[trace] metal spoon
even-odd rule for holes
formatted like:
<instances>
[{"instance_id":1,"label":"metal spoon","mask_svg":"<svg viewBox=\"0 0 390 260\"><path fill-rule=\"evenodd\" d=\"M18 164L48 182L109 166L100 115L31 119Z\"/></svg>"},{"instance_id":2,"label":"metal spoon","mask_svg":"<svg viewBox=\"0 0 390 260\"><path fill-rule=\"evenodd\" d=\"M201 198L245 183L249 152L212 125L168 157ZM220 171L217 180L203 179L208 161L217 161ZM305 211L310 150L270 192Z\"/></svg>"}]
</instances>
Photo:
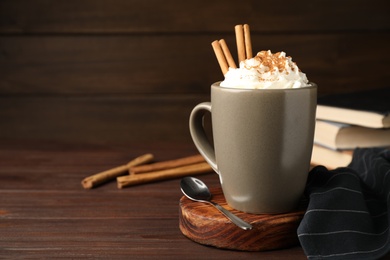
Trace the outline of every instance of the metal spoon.
<instances>
[{"instance_id":1,"label":"metal spoon","mask_svg":"<svg viewBox=\"0 0 390 260\"><path fill-rule=\"evenodd\" d=\"M194 201L200 202L204 202L209 203L214 206L236 225L244 230L248 230L252 229L252 225L244 221L240 218L230 212L218 204L211 201L212 195L207 186L200 180L196 178L192 177L186 177L181 180L180 187L181 185L181 190L185 196Z\"/></svg>"}]
</instances>

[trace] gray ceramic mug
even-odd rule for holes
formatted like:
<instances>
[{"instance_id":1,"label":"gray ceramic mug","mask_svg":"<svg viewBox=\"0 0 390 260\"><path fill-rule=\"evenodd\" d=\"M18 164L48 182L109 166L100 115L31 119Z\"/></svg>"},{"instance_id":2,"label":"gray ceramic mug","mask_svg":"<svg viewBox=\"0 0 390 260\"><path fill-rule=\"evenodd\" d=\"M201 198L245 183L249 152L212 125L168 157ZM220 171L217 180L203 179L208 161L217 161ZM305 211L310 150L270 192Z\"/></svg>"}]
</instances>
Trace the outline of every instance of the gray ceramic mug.
<instances>
[{"instance_id":1,"label":"gray ceramic mug","mask_svg":"<svg viewBox=\"0 0 390 260\"><path fill-rule=\"evenodd\" d=\"M190 132L196 147L219 176L224 195L229 206L240 211L257 214L268 213L281 213L290 211L296 207L304 191L310 164L314 132L317 95L317 86L313 83L308 87L292 89L237 89L220 87L218 82L211 85L211 102L200 103L192 111L190 117ZM214 145L209 142L203 127L203 118L206 113L211 113L212 130Z\"/></svg>"}]
</instances>

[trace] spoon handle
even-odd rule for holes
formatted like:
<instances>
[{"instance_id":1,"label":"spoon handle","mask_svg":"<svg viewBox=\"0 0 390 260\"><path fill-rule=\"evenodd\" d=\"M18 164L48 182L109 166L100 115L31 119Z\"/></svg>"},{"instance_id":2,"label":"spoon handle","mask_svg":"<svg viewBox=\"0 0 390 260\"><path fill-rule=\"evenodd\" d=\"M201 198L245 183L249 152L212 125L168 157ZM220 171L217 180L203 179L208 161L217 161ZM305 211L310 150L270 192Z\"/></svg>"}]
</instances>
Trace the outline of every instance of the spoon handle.
<instances>
[{"instance_id":1,"label":"spoon handle","mask_svg":"<svg viewBox=\"0 0 390 260\"><path fill-rule=\"evenodd\" d=\"M235 224L239 227L245 230L249 230L252 229L252 225L251 225L235 215L218 204L210 201L210 203L214 206L229 219Z\"/></svg>"}]
</instances>

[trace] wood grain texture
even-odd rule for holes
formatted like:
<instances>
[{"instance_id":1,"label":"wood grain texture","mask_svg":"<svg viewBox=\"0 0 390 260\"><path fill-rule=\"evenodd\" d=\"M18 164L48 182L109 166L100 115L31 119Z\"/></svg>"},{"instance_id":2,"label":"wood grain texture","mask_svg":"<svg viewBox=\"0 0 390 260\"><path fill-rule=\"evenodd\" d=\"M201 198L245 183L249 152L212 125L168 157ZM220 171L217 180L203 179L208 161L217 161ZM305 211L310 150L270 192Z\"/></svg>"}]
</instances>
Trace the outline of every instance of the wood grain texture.
<instances>
[{"instance_id":1,"label":"wood grain texture","mask_svg":"<svg viewBox=\"0 0 390 260\"><path fill-rule=\"evenodd\" d=\"M179 230L179 201L181 196L179 179L152 183L119 190L114 181L90 190L84 190L79 182L90 174L120 165L141 154L153 152L158 160L174 159L195 154L195 146L182 143L173 144L169 142L134 142L130 145L103 145L76 143L33 141L18 142L0 139L0 259L53 259L57 258L76 259L238 259L284 259L289 256L298 259L306 259L301 248L297 246L286 250L266 252L240 252L217 249L200 245L186 238ZM206 174L201 176L212 188L219 184L217 174Z\"/></svg>"},{"instance_id":2,"label":"wood grain texture","mask_svg":"<svg viewBox=\"0 0 390 260\"><path fill-rule=\"evenodd\" d=\"M229 34L199 35L144 36L140 37L130 36L63 36L51 37L47 36L23 37L10 36L0 39L0 48L2 52L0 59L0 94L5 95L103 95L198 94L209 94L210 84L223 79L210 43L218 37L225 37L237 61L233 31ZM349 34L282 35L252 35L253 50L270 49L275 51L284 50L299 66L307 75L310 80L319 84L319 95L335 92L345 92L387 86L387 73L390 67L386 61L389 55L387 51L390 33L355 33Z\"/></svg>"},{"instance_id":3,"label":"wood grain texture","mask_svg":"<svg viewBox=\"0 0 390 260\"><path fill-rule=\"evenodd\" d=\"M230 211L253 226L253 230L243 230L239 228L229 220L210 204L195 202L190 200L184 196L180 200L180 211L179 215L181 232L190 239L201 244L212 246L219 248L246 251L261 251L286 248L299 244L296 231L305 211L304 208L289 213L272 215L262 214L248 214L231 208L225 201L221 188L216 188L211 191L213 195L212 200Z\"/></svg>"},{"instance_id":4,"label":"wood grain texture","mask_svg":"<svg viewBox=\"0 0 390 260\"><path fill-rule=\"evenodd\" d=\"M59 2L54 0L1 0L0 8L0 138L67 141L107 142L147 140L185 140L191 142L187 129L188 113L197 102L209 100L211 83L223 79L210 44L213 40L225 38L236 60L234 25L247 23L251 26L253 51L265 50L284 51L291 56L308 78L319 85L319 95L348 92L375 88L388 87L390 27L389 4L387 0L305 1L211 1L205 0L189 1L169 0L165 1L151 0L72 0Z\"/></svg>"},{"instance_id":5,"label":"wood grain texture","mask_svg":"<svg viewBox=\"0 0 390 260\"><path fill-rule=\"evenodd\" d=\"M179 141L192 142L188 128L188 121L191 110L197 103L210 100L207 96L157 96L148 97L148 98L136 96L132 97L41 97L25 97L21 98L13 97L0 98L0 137L8 139L39 140L59 140L71 142L104 143L130 143L134 141Z\"/></svg>"},{"instance_id":6,"label":"wood grain texture","mask_svg":"<svg viewBox=\"0 0 390 260\"><path fill-rule=\"evenodd\" d=\"M244 0L240 1L208 0L187 1L167 0L163 2L156 0L145 1L141 0L71 0L63 2L52 0L18 0L1 0L0 5L0 32L13 33L151 33L212 32L219 31L230 32L232 25L246 22L253 27L252 31L263 32L303 32L333 31L349 31L365 29L372 30L389 30L389 3L385 0L346 0L342 2L335 0L325 0L315 1L305 0L297 2L291 1L260 1Z\"/></svg>"}]
</instances>

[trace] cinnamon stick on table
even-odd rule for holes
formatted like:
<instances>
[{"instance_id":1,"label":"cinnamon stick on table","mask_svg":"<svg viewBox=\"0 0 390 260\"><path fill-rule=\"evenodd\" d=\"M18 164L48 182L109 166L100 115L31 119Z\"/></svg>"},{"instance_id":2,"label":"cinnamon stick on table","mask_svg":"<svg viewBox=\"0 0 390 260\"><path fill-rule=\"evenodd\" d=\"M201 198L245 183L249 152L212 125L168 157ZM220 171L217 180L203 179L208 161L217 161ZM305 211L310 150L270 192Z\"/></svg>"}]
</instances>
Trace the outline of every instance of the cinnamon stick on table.
<instances>
[{"instance_id":1,"label":"cinnamon stick on table","mask_svg":"<svg viewBox=\"0 0 390 260\"><path fill-rule=\"evenodd\" d=\"M158 162L150 164L131 167L129 169L129 174L136 174L155 171L178 167L203 162L205 162L205 159L199 154L195 155L167 161Z\"/></svg>"},{"instance_id":2,"label":"cinnamon stick on table","mask_svg":"<svg viewBox=\"0 0 390 260\"><path fill-rule=\"evenodd\" d=\"M194 164L188 165L167 169L145 173L139 174L133 174L125 176L121 176L117 178L117 184L119 189L124 187L153 182L156 181L165 180L187 176L191 175L195 175L205 173L212 171L212 169L207 162L202 162Z\"/></svg>"},{"instance_id":3,"label":"cinnamon stick on table","mask_svg":"<svg viewBox=\"0 0 390 260\"><path fill-rule=\"evenodd\" d=\"M119 166L106 171L101 172L85 178L81 181L82 186L86 189L90 189L98 185L108 181L115 178L128 172L129 168L138 165L144 164L153 160L154 156L151 154L145 154L134 159L125 165Z\"/></svg>"}]
</instances>

